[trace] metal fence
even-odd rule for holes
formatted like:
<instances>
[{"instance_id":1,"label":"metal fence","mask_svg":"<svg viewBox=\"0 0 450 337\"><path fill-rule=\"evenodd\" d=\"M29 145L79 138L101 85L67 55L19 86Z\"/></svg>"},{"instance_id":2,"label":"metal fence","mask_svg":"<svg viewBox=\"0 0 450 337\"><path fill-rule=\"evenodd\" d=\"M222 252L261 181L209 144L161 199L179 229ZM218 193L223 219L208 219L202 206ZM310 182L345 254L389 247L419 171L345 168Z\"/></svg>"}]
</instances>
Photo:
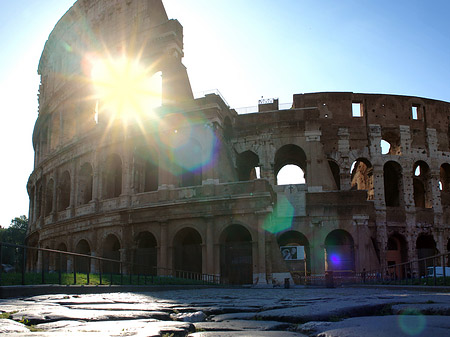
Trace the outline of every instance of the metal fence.
<instances>
[{"instance_id":1,"label":"metal fence","mask_svg":"<svg viewBox=\"0 0 450 337\"><path fill-rule=\"evenodd\" d=\"M81 276L86 284L90 284L94 276L97 284L134 284L138 285L157 284L222 284L219 276L189 271L161 268L124 261L64 251L26 246L0 242L0 285L21 284L64 284L63 279L67 280L67 275L72 275L74 284L81 284ZM31 252L36 252L42 254L38 265L27 264L27 255ZM3 256L7 250L13 250L13 260L4 261Z\"/></svg>"},{"instance_id":2,"label":"metal fence","mask_svg":"<svg viewBox=\"0 0 450 337\"><path fill-rule=\"evenodd\" d=\"M449 265L450 261L450 252L441 254L397 264L390 265L386 267L373 270L363 271L356 274L356 280L358 283L379 284L392 284L415 285L422 285L443 286L450 285L450 269Z\"/></svg>"}]
</instances>

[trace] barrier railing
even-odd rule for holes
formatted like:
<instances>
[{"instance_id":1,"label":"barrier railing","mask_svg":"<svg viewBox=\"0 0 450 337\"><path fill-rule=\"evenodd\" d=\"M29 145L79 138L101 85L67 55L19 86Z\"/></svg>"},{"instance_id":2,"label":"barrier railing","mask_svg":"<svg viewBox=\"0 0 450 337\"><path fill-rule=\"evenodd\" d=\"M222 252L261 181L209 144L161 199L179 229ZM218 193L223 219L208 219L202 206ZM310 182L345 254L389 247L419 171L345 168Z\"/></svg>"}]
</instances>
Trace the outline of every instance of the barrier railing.
<instances>
[{"instance_id":1,"label":"barrier railing","mask_svg":"<svg viewBox=\"0 0 450 337\"><path fill-rule=\"evenodd\" d=\"M426 285L431 285L435 286L440 285L450 285L450 252L397 264L390 265L385 268L380 268L372 270L363 271L357 274L357 282L362 283L375 284L373 283L381 284Z\"/></svg>"},{"instance_id":2,"label":"barrier railing","mask_svg":"<svg viewBox=\"0 0 450 337\"><path fill-rule=\"evenodd\" d=\"M157 284L222 284L219 276L189 271L164 268L124 261L71 252L6 243L0 242L0 285L51 284L120 284L144 285ZM13 265L4 263L3 254L6 249L14 249L14 256ZM34 252L40 254L39 265L33 264L27 260L27 254Z\"/></svg>"}]
</instances>

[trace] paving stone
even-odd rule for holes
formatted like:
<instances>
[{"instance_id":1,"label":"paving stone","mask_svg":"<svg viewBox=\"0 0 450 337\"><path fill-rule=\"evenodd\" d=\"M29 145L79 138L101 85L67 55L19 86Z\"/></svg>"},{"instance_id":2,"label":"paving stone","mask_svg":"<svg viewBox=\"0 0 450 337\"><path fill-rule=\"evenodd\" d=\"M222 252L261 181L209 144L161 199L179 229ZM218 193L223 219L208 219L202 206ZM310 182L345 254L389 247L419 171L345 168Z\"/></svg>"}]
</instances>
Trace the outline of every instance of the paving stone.
<instances>
[{"instance_id":1,"label":"paving stone","mask_svg":"<svg viewBox=\"0 0 450 337\"><path fill-rule=\"evenodd\" d=\"M303 337L307 337L306 335L294 332L288 332L284 331L281 333L278 331L253 331L249 332L241 331L231 331L219 332L215 331L213 332L199 332L188 335L190 337Z\"/></svg>"},{"instance_id":2,"label":"paving stone","mask_svg":"<svg viewBox=\"0 0 450 337\"><path fill-rule=\"evenodd\" d=\"M29 332L31 331L23 324L9 319L0 319L0 334L12 333Z\"/></svg>"},{"instance_id":3,"label":"paving stone","mask_svg":"<svg viewBox=\"0 0 450 337\"><path fill-rule=\"evenodd\" d=\"M350 318L339 322L330 323L329 325L318 325L316 331L317 337L353 337L357 336L372 337L384 337L388 336L405 337L415 336L416 337L446 337L450 335L450 321L448 316L413 316L409 315L401 316L394 315L392 316L365 317Z\"/></svg>"},{"instance_id":4,"label":"paving stone","mask_svg":"<svg viewBox=\"0 0 450 337\"><path fill-rule=\"evenodd\" d=\"M243 330L264 331L273 331L286 330L294 327L295 325L281 322L269 321L238 320L224 320L226 321L214 322L208 322L194 323L196 329L202 331L202 330L209 331L239 331Z\"/></svg>"}]
</instances>

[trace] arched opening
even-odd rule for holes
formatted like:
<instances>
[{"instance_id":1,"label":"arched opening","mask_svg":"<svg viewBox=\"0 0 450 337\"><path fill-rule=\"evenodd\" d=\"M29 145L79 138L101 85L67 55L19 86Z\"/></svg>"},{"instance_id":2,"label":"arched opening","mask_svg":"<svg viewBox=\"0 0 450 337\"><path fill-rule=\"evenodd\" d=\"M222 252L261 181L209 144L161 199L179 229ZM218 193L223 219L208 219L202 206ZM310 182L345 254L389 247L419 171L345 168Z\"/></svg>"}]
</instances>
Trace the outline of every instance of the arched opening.
<instances>
[{"instance_id":1,"label":"arched opening","mask_svg":"<svg viewBox=\"0 0 450 337\"><path fill-rule=\"evenodd\" d=\"M60 136L59 137L60 125L60 114L58 113L54 113L51 118L52 118L50 130L50 149L53 150L57 148L59 144Z\"/></svg>"},{"instance_id":2,"label":"arched opening","mask_svg":"<svg viewBox=\"0 0 450 337\"><path fill-rule=\"evenodd\" d=\"M223 134L224 138L226 141L230 141L233 136L233 130L231 121L229 117L227 117L229 116L225 117L223 127Z\"/></svg>"},{"instance_id":3,"label":"arched opening","mask_svg":"<svg viewBox=\"0 0 450 337\"><path fill-rule=\"evenodd\" d=\"M74 270L81 273L86 273L90 272L90 259L85 257L78 257L78 255L75 259L75 263ZM81 239L76 246L75 252L81 254L87 255L91 255L91 251L89 243L85 240Z\"/></svg>"},{"instance_id":4,"label":"arched opening","mask_svg":"<svg viewBox=\"0 0 450 337\"><path fill-rule=\"evenodd\" d=\"M54 183L53 179L50 179L46 186L45 199L45 211L44 216L47 216L51 214L53 210L53 199L54 187Z\"/></svg>"},{"instance_id":5,"label":"arched opening","mask_svg":"<svg viewBox=\"0 0 450 337\"><path fill-rule=\"evenodd\" d=\"M91 163L84 163L81 167L79 174L79 195L78 204L83 205L88 203L92 200L93 182L93 169Z\"/></svg>"},{"instance_id":6,"label":"arched opening","mask_svg":"<svg viewBox=\"0 0 450 337\"><path fill-rule=\"evenodd\" d=\"M401 166L397 162L389 161L384 166L384 180L385 200L386 206L391 207L398 207L402 205L403 201L402 197L403 195L402 172Z\"/></svg>"},{"instance_id":7,"label":"arched opening","mask_svg":"<svg viewBox=\"0 0 450 337\"><path fill-rule=\"evenodd\" d=\"M40 218L41 214L42 206L43 191L42 183L38 181L38 185L36 199L36 220Z\"/></svg>"},{"instance_id":8,"label":"arched opening","mask_svg":"<svg viewBox=\"0 0 450 337\"><path fill-rule=\"evenodd\" d=\"M399 264L407 261L407 243L404 237L399 234L395 233L388 238L386 254L386 258L388 267L388 271L391 277L400 278L404 278L404 268L398 267L394 270L393 268L389 268L390 266ZM409 269L407 272L409 277L411 272Z\"/></svg>"},{"instance_id":9,"label":"arched opening","mask_svg":"<svg viewBox=\"0 0 450 337\"><path fill-rule=\"evenodd\" d=\"M198 273L202 273L202 240L200 235L195 229L191 228L184 228L177 233L174 238L174 269L180 271L186 271Z\"/></svg>"},{"instance_id":10,"label":"arched opening","mask_svg":"<svg viewBox=\"0 0 450 337\"><path fill-rule=\"evenodd\" d=\"M68 271L67 266L67 255L60 253L62 254L57 254L56 259L56 270L59 270L64 273ZM65 243L61 243L57 246L57 250L67 252L67 247Z\"/></svg>"},{"instance_id":11,"label":"arched opening","mask_svg":"<svg viewBox=\"0 0 450 337\"><path fill-rule=\"evenodd\" d=\"M371 162L364 158L359 158L351 165L351 188L358 190L367 190L367 200L374 200L374 191L373 168Z\"/></svg>"},{"instance_id":12,"label":"arched opening","mask_svg":"<svg viewBox=\"0 0 450 337\"><path fill-rule=\"evenodd\" d=\"M400 131L397 127L395 128L383 128L382 131L382 139L381 144L382 154L396 155L400 155L402 154L401 150L400 139Z\"/></svg>"},{"instance_id":13,"label":"arched opening","mask_svg":"<svg viewBox=\"0 0 450 337\"><path fill-rule=\"evenodd\" d=\"M431 175L429 167L424 161L419 161L414 164L413 170L414 176L413 180L414 196L415 206L419 208L432 208L431 187Z\"/></svg>"},{"instance_id":14,"label":"arched opening","mask_svg":"<svg viewBox=\"0 0 450 337\"><path fill-rule=\"evenodd\" d=\"M432 235L428 234L422 234L417 238L416 245L418 259L425 259L429 257L433 256L437 254L436 243ZM419 261L419 272L420 276L426 275L427 271L427 266L433 263L431 260L425 260L423 261Z\"/></svg>"},{"instance_id":15,"label":"arched opening","mask_svg":"<svg viewBox=\"0 0 450 337\"><path fill-rule=\"evenodd\" d=\"M202 150L200 145L196 140L191 139L186 143L179 147L175 151L175 158L177 158L177 162L180 166L180 173L179 177L180 181L180 186L183 187L198 186L202 185Z\"/></svg>"},{"instance_id":16,"label":"arched opening","mask_svg":"<svg viewBox=\"0 0 450 337\"><path fill-rule=\"evenodd\" d=\"M257 168L259 168L259 159L258 155L251 151L246 151L237 155L237 160L236 158L238 177L239 181L246 181L253 180L258 178L257 173Z\"/></svg>"},{"instance_id":17,"label":"arched opening","mask_svg":"<svg viewBox=\"0 0 450 337\"><path fill-rule=\"evenodd\" d=\"M232 284L253 284L253 273L252 238L250 233L244 226L235 224L227 227L222 233L220 241L221 245L220 256L220 264L221 276L225 283Z\"/></svg>"},{"instance_id":18,"label":"arched opening","mask_svg":"<svg viewBox=\"0 0 450 337\"><path fill-rule=\"evenodd\" d=\"M445 163L441 165L440 170L440 184L439 184L441 192L441 201L442 205L450 205L450 164L446 163Z\"/></svg>"},{"instance_id":19,"label":"arched opening","mask_svg":"<svg viewBox=\"0 0 450 337\"><path fill-rule=\"evenodd\" d=\"M305 235L297 231L289 231L280 235L277 240L282 255L290 272L293 277L294 281L299 281L300 283L300 278L294 276L305 276L310 274L311 265L310 262L310 249L309 242Z\"/></svg>"},{"instance_id":20,"label":"arched opening","mask_svg":"<svg viewBox=\"0 0 450 337\"><path fill-rule=\"evenodd\" d=\"M145 192L149 192L158 190L159 178L158 180L159 161L158 154L155 149L142 146L135 151L134 161L135 175L135 185L138 193Z\"/></svg>"},{"instance_id":21,"label":"arched opening","mask_svg":"<svg viewBox=\"0 0 450 337\"><path fill-rule=\"evenodd\" d=\"M290 144L282 146L275 154L274 169L274 174L276 178L276 184L279 185L307 183L306 160L306 155L304 151L297 145ZM286 167L287 167L286 171L280 172Z\"/></svg>"},{"instance_id":22,"label":"arched opening","mask_svg":"<svg viewBox=\"0 0 450 337\"><path fill-rule=\"evenodd\" d=\"M113 234L109 234L105 239L103 243L103 257L111 260L120 261L121 257L120 251L121 247L120 243L117 237ZM103 273L110 273L117 274L121 272L121 268L120 263L116 262L105 261L103 264Z\"/></svg>"},{"instance_id":23,"label":"arched opening","mask_svg":"<svg viewBox=\"0 0 450 337\"><path fill-rule=\"evenodd\" d=\"M328 234L325 240L325 264L326 262L325 270L332 271L344 273L355 272L354 242L352 237L347 231L340 229L336 229Z\"/></svg>"},{"instance_id":24,"label":"arched opening","mask_svg":"<svg viewBox=\"0 0 450 337\"><path fill-rule=\"evenodd\" d=\"M67 209L70 205L71 184L71 180L70 175L68 171L64 171L61 177L58 193L59 194L58 203L58 212Z\"/></svg>"},{"instance_id":25,"label":"arched opening","mask_svg":"<svg viewBox=\"0 0 450 337\"><path fill-rule=\"evenodd\" d=\"M118 154L113 154L107 157L105 162L103 179L104 179L103 183L104 189L104 198L112 198L119 197L122 192L122 162Z\"/></svg>"},{"instance_id":26,"label":"arched opening","mask_svg":"<svg viewBox=\"0 0 450 337\"><path fill-rule=\"evenodd\" d=\"M150 275L157 275L157 243L156 239L152 233L145 231L147 232L142 232L137 236L136 243L137 248L136 249L134 258L135 268L135 273L139 274Z\"/></svg>"},{"instance_id":27,"label":"arched opening","mask_svg":"<svg viewBox=\"0 0 450 337\"><path fill-rule=\"evenodd\" d=\"M330 160L329 158L328 162L329 166L335 182L337 191L338 190L340 190L340 169L338 164L333 160Z\"/></svg>"}]
</instances>

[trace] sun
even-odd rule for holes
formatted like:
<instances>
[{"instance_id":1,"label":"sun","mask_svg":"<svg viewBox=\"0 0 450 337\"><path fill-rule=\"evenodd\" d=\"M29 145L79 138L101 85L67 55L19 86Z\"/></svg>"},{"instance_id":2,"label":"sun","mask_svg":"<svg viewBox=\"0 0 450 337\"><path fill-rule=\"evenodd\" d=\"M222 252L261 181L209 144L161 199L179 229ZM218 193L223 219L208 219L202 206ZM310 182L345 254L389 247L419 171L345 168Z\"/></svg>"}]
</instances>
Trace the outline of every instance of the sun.
<instances>
[{"instance_id":1,"label":"sun","mask_svg":"<svg viewBox=\"0 0 450 337\"><path fill-rule=\"evenodd\" d=\"M161 99L162 83L160 71L155 73L153 68L149 67L145 68L138 60L132 60L125 57L116 59L108 58L94 61L91 72L91 78L94 90L94 97L98 103L99 113L107 114L114 120L118 119L128 121L133 120L140 121L151 116L154 112L155 108L161 106Z\"/></svg>"}]
</instances>

